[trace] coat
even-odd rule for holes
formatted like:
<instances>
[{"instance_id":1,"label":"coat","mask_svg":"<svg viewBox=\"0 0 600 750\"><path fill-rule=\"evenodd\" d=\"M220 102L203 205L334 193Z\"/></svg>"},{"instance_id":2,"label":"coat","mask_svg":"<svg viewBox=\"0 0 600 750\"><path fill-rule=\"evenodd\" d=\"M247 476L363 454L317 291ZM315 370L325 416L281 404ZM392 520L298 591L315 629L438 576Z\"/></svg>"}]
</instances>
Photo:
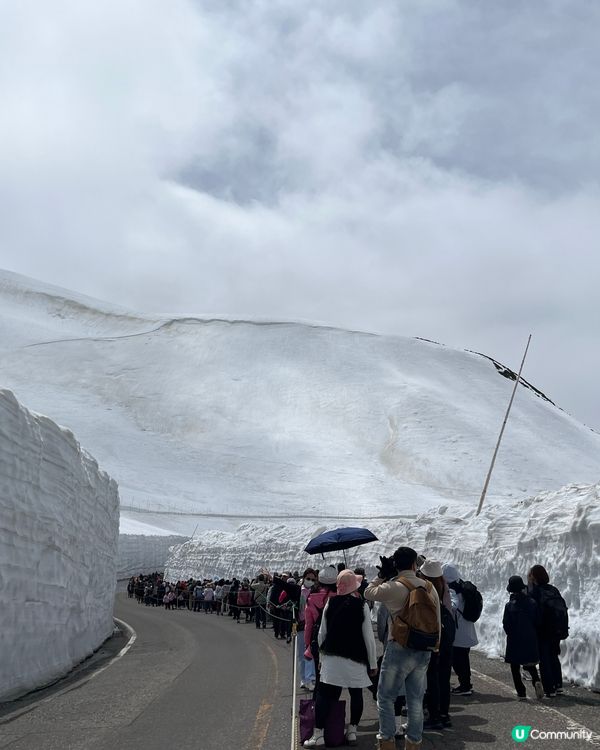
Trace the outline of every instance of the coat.
<instances>
[{"instance_id":1,"label":"coat","mask_svg":"<svg viewBox=\"0 0 600 750\"><path fill-rule=\"evenodd\" d=\"M478 640L476 632L475 623L464 619L461 613L464 609L464 596L449 586L453 614L455 618L456 628L456 632L453 647L464 648L470 648L478 644ZM444 576L447 584L458 583L460 580L459 572L455 566L446 564L443 568Z\"/></svg>"},{"instance_id":2,"label":"coat","mask_svg":"<svg viewBox=\"0 0 600 750\"><path fill-rule=\"evenodd\" d=\"M537 632L539 626L540 616L538 607L535 601L528 594L521 593L511 593L510 599L505 606L503 618L503 627L507 636L505 662L519 664L535 664L539 662L539 654Z\"/></svg>"}]
</instances>

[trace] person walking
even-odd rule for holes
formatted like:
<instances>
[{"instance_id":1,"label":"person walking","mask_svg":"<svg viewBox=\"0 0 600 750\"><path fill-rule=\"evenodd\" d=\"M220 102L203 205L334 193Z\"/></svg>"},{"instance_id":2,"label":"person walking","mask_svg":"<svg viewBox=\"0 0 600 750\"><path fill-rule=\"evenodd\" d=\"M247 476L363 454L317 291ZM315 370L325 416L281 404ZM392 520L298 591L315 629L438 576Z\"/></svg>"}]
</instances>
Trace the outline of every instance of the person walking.
<instances>
[{"instance_id":1,"label":"person walking","mask_svg":"<svg viewBox=\"0 0 600 750\"><path fill-rule=\"evenodd\" d=\"M427 670L432 650L438 647L440 638L440 603L435 588L430 582L416 576L417 551L408 547L399 547L390 558L382 557L378 576L365 589L364 595L367 600L382 602L388 608L391 618L388 641L383 657L379 679L377 703L379 716L378 746L380 750L394 750L396 728L394 704L404 685L408 718L406 730L405 749L412 750L421 747L423 727L423 699L426 687Z\"/></svg>"},{"instance_id":2,"label":"person walking","mask_svg":"<svg viewBox=\"0 0 600 750\"><path fill-rule=\"evenodd\" d=\"M544 696L544 690L536 666L539 660L539 652L537 632L540 624L540 616L538 606L534 599L527 594L526 585L520 576L511 576L508 582L507 590L511 596L505 606L502 624L507 637L506 643L505 662L509 663L517 695L520 700L526 700L526 689L521 676L521 665L531 676L533 686L538 700Z\"/></svg>"},{"instance_id":3,"label":"person walking","mask_svg":"<svg viewBox=\"0 0 600 750\"><path fill-rule=\"evenodd\" d=\"M460 683L451 690L453 695L469 696L473 694L473 687L471 679L470 656L470 649L478 644L475 623L464 617L465 607L464 583L461 579L458 569L453 564L447 564L442 567L444 577L450 590L453 614L455 619L456 629L452 657L452 666Z\"/></svg>"},{"instance_id":4,"label":"person walking","mask_svg":"<svg viewBox=\"0 0 600 750\"><path fill-rule=\"evenodd\" d=\"M362 578L346 568L337 575L337 595L329 599L324 609L318 637L321 660L321 676L316 690L315 709L315 727L313 736L304 742L304 748L325 747L324 727L331 708L339 698L343 688L348 688L350 695L350 722L346 729L346 743L352 746L357 745L357 728L363 713L363 688L371 686L370 675L376 675L377 665L375 641L367 604L362 601L358 592Z\"/></svg>"},{"instance_id":5,"label":"person walking","mask_svg":"<svg viewBox=\"0 0 600 750\"><path fill-rule=\"evenodd\" d=\"M549 574L542 565L533 565L528 574L528 582L529 594L536 602L539 608L540 620L538 628L538 641L541 679L546 697L551 698L563 693L563 683L560 656L561 649L560 642L569 636L568 609L565 601L557 588L549 583Z\"/></svg>"}]
</instances>

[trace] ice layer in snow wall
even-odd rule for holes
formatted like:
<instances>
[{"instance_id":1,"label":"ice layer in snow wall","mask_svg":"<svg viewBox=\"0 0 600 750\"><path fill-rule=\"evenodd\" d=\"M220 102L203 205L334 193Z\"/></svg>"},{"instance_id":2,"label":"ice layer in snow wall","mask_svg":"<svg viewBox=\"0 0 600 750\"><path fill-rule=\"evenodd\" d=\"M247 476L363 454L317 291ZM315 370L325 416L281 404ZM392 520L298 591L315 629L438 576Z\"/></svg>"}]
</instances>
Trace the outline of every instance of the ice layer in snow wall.
<instances>
[{"instance_id":1,"label":"ice layer in snow wall","mask_svg":"<svg viewBox=\"0 0 600 750\"><path fill-rule=\"evenodd\" d=\"M55 680L92 653L112 633L113 625L112 615L116 575L119 517L118 486L80 446L71 432L58 426L48 418L34 414L21 406L10 391L0 390L0 665L0 699L7 700Z\"/></svg>"}]
</instances>

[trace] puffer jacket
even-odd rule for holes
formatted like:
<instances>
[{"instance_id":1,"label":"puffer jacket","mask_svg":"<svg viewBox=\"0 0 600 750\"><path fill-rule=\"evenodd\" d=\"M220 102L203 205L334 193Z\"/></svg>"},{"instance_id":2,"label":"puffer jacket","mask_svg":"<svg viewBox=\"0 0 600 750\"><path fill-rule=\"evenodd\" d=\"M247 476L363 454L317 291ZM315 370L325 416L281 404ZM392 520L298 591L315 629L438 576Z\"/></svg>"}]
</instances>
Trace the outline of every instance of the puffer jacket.
<instances>
[{"instance_id":1,"label":"puffer jacket","mask_svg":"<svg viewBox=\"0 0 600 750\"><path fill-rule=\"evenodd\" d=\"M328 590L320 590L309 594L304 612L305 617L304 640L306 648L310 648L313 628L314 625L318 620L328 600L337 594Z\"/></svg>"}]
</instances>

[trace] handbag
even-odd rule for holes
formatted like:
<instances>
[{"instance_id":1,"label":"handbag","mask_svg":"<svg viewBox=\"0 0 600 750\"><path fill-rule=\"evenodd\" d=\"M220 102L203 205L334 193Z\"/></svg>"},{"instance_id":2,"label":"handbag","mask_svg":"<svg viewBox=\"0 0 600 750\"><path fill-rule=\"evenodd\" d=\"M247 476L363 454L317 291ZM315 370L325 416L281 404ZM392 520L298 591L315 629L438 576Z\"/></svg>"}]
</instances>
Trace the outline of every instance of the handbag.
<instances>
[{"instance_id":1,"label":"handbag","mask_svg":"<svg viewBox=\"0 0 600 750\"><path fill-rule=\"evenodd\" d=\"M328 747L338 747L345 744L345 725L346 703L344 700L333 702L329 713L324 730L325 744ZM301 699L299 712L300 726L300 741L301 743L313 736L315 725L315 700Z\"/></svg>"}]
</instances>

